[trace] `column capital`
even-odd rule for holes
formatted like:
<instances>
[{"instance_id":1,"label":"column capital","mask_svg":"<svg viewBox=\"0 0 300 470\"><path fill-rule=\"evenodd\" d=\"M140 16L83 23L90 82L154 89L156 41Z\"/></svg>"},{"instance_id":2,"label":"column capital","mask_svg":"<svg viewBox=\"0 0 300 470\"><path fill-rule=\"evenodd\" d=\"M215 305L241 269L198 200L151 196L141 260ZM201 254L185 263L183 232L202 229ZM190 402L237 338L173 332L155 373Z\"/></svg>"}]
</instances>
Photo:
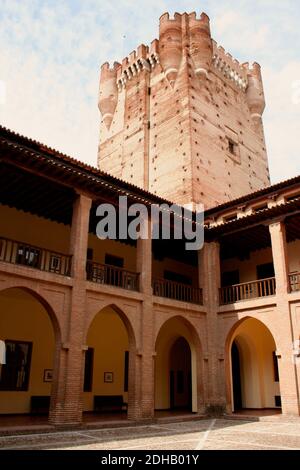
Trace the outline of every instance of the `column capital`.
<instances>
[{"instance_id":1,"label":"column capital","mask_svg":"<svg viewBox=\"0 0 300 470\"><path fill-rule=\"evenodd\" d=\"M283 216L278 218L277 218L265 224L266 225L268 226L270 231L272 230L276 230L276 228L280 229L281 230L284 226L285 228L285 217Z\"/></svg>"}]
</instances>

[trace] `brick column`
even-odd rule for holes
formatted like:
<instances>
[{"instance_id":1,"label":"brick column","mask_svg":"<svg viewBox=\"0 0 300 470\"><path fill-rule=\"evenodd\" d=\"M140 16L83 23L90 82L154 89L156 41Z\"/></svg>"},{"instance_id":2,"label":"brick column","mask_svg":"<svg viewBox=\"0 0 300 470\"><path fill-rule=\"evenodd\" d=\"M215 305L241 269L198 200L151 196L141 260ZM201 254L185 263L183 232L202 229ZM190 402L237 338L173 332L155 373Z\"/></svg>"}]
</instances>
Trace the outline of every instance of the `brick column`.
<instances>
[{"instance_id":1,"label":"brick column","mask_svg":"<svg viewBox=\"0 0 300 470\"><path fill-rule=\"evenodd\" d=\"M274 318L274 330L277 333L275 338L278 357L280 385L280 389L282 404L282 410L283 414L292 415L299 415L299 386L297 382L297 373L296 366L293 362L293 343L294 339L290 308L288 297L288 262L285 226L282 220L269 225L271 239L274 267L276 279L276 318Z\"/></svg>"},{"instance_id":2,"label":"brick column","mask_svg":"<svg viewBox=\"0 0 300 470\"><path fill-rule=\"evenodd\" d=\"M152 249L151 226L150 220L147 220L148 238L144 240L140 239L137 242L137 258L136 262L137 270L140 274L140 284L139 282L140 291L143 295L142 307L141 330L141 350L137 351L137 356L138 366L136 369L136 379L139 384L137 396L138 400L135 418L143 420L153 419L154 413L154 349L153 340L154 324L152 294Z\"/></svg>"},{"instance_id":3,"label":"brick column","mask_svg":"<svg viewBox=\"0 0 300 470\"><path fill-rule=\"evenodd\" d=\"M86 308L86 292L85 288L86 280L86 258L88 243L88 235L90 208L92 203L91 199L79 193L73 207L73 213L70 242L70 252L72 255L72 270L73 284L70 302L70 315L69 320L68 335L65 342L63 342L61 351L57 354L58 368L60 372L58 379L59 381L57 389L58 393L55 409L51 410L50 417L50 422L57 425L61 425L80 424L82 417L82 390L84 355L84 350L85 338L83 338L84 324L84 319Z\"/></svg>"},{"instance_id":4,"label":"brick column","mask_svg":"<svg viewBox=\"0 0 300 470\"><path fill-rule=\"evenodd\" d=\"M216 407L224 407L226 402L224 366L224 345L220 345L218 334L219 289L221 285L220 262L220 247L218 242L212 242L210 243L205 243L203 247L199 252L198 260L199 272L199 285L203 290L203 294L204 304L207 310L207 316L206 320L207 328L207 349L205 350L203 344L204 362L204 371L206 376L204 378L205 402L207 406Z\"/></svg>"}]
</instances>

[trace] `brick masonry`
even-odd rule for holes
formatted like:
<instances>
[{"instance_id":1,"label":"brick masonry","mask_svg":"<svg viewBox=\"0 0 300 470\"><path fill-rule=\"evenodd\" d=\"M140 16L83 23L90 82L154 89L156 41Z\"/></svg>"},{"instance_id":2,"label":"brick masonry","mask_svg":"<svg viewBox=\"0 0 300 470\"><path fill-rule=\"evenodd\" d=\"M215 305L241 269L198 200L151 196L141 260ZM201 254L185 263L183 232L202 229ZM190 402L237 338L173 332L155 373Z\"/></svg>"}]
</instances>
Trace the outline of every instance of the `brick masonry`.
<instances>
[{"instance_id":1,"label":"brick masonry","mask_svg":"<svg viewBox=\"0 0 300 470\"><path fill-rule=\"evenodd\" d=\"M265 187L270 183L262 120L262 115L265 105L262 79L259 65L255 62L251 68L248 63L240 64L211 38L209 19L204 13L198 19L194 13L181 15L176 12L173 19L166 13L160 18L159 31L159 40L154 40L149 47L142 45L120 64L115 63L112 69L107 62L101 67L99 107L102 114L98 160L99 168L123 179L180 204L202 202L208 208Z\"/></svg>"}]
</instances>

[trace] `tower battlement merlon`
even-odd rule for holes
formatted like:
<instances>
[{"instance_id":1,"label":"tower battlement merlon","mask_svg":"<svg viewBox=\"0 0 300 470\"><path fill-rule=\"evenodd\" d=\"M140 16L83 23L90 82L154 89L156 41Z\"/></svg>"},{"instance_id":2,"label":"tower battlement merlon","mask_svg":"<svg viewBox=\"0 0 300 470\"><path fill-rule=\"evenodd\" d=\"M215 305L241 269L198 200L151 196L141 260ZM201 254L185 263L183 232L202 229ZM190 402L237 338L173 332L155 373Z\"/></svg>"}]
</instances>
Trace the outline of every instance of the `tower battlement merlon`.
<instances>
[{"instance_id":1,"label":"tower battlement merlon","mask_svg":"<svg viewBox=\"0 0 300 470\"><path fill-rule=\"evenodd\" d=\"M182 19L182 14L175 12L173 18L172 18L168 12L165 12L165 13L161 15L159 19L159 23L162 24L168 22L175 22L181 25Z\"/></svg>"},{"instance_id":2,"label":"tower battlement merlon","mask_svg":"<svg viewBox=\"0 0 300 470\"><path fill-rule=\"evenodd\" d=\"M99 87L99 95L98 106L101 113L103 121L108 129L110 127L116 107L118 98L117 84L117 75L122 65L115 61L112 68L109 64L110 63L106 62L101 66L100 80Z\"/></svg>"},{"instance_id":3,"label":"tower battlement merlon","mask_svg":"<svg viewBox=\"0 0 300 470\"><path fill-rule=\"evenodd\" d=\"M240 88L244 91L246 91L248 84L248 76L247 71L243 65L237 59L233 58L231 54L225 51L225 50L222 46L218 45L216 41L212 39L213 49L213 60L212 62L215 68L221 72L224 76L232 81Z\"/></svg>"},{"instance_id":4,"label":"tower battlement merlon","mask_svg":"<svg viewBox=\"0 0 300 470\"><path fill-rule=\"evenodd\" d=\"M120 63L115 61L112 67L110 66L109 62L106 62L101 65L100 70L101 68L101 73L105 73L106 71L111 72L117 71L121 66L121 64Z\"/></svg>"},{"instance_id":5,"label":"tower battlement merlon","mask_svg":"<svg viewBox=\"0 0 300 470\"><path fill-rule=\"evenodd\" d=\"M198 19L197 14L196 12L192 12L188 14L188 15L190 22L192 21L196 21L200 23L204 23L208 24L210 23L210 19L208 15L204 12L201 13Z\"/></svg>"},{"instance_id":6,"label":"tower battlement merlon","mask_svg":"<svg viewBox=\"0 0 300 470\"><path fill-rule=\"evenodd\" d=\"M158 50L158 41L157 39L152 42L150 47L143 44L139 45L137 49L133 51L126 57L122 61L122 65L117 75L117 87L119 92L125 87L127 82L144 70L151 71L159 61Z\"/></svg>"},{"instance_id":7,"label":"tower battlement merlon","mask_svg":"<svg viewBox=\"0 0 300 470\"><path fill-rule=\"evenodd\" d=\"M169 13L165 13L160 17L159 24L159 57L164 73L170 84L173 88L177 78L182 58L182 27L183 15L176 13L174 15L174 19L170 19Z\"/></svg>"},{"instance_id":8,"label":"tower battlement merlon","mask_svg":"<svg viewBox=\"0 0 300 470\"><path fill-rule=\"evenodd\" d=\"M210 21L209 16L202 12L199 18L197 18L196 13L194 12L188 15L189 31L190 53L194 64L195 74L199 77L207 77L212 64L213 54L213 47L210 28Z\"/></svg>"},{"instance_id":9,"label":"tower battlement merlon","mask_svg":"<svg viewBox=\"0 0 300 470\"><path fill-rule=\"evenodd\" d=\"M248 86L246 92L247 100L253 121L258 125L261 121L262 115L264 111L265 107L265 100L261 70L261 66L256 62L250 64L247 62L242 66L247 74Z\"/></svg>"}]
</instances>

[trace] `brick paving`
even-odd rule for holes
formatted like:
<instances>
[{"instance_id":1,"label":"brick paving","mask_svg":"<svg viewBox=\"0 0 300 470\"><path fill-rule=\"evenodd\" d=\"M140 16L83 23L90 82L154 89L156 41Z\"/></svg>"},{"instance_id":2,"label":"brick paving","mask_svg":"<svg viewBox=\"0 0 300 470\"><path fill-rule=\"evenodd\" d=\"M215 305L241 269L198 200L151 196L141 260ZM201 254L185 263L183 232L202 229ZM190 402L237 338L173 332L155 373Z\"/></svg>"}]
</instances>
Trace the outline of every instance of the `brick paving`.
<instances>
[{"instance_id":1,"label":"brick paving","mask_svg":"<svg viewBox=\"0 0 300 470\"><path fill-rule=\"evenodd\" d=\"M86 429L70 431L20 435L0 436L0 449L6 449L53 450L57 449L80 450L196 450L294 450L300 450L300 419L281 418L255 421L224 419L208 419L186 422L177 422L161 423L138 426L126 426L121 428L91 429Z\"/></svg>"}]
</instances>

